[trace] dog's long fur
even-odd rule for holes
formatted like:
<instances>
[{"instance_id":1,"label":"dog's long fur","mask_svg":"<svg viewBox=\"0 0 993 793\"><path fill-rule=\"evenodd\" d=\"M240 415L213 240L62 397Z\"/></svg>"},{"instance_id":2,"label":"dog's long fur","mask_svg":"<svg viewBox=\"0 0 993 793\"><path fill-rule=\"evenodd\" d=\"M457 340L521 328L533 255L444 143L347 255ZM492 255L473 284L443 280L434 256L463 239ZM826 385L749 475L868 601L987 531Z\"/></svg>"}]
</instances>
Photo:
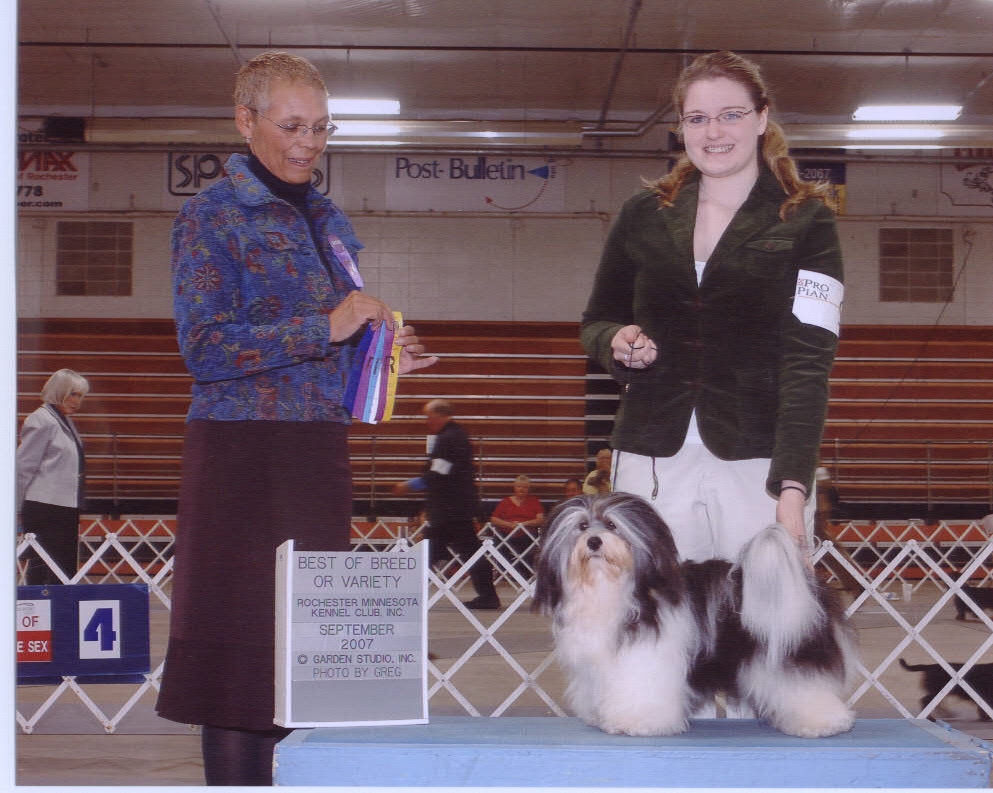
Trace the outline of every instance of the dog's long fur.
<instances>
[{"instance_id":1,"label":"dog's long fur","mask_svg":"<svg viewBox=\"0 0 993 793\"><path fill-rule=\"evenodd\" d=\"M670 530L647 502L630 494L616 493L600 497L577 496L556 509L542 544L533 608L552 616L556 655L568 678L567 698L577 717L607 732L635 735L669 735L687 730L689 717L718 690L744 702L783 733L807 737L834 735L852 728L854 716L842 699L855 654L852 636L837 605L805 565L799 551L783 527L775 525L765 529L746 546L737 565L721 560L680 563Z\"/></svg>"}]
</instances>

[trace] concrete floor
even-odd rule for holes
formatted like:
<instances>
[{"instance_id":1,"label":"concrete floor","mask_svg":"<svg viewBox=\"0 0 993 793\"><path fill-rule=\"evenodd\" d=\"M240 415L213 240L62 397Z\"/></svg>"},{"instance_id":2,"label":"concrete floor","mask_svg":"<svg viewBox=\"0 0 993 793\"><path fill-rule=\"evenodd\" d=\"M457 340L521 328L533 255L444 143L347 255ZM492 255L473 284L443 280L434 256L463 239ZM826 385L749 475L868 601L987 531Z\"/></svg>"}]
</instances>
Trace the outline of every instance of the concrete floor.
<instances>
[{"instance_id":1,"label":"concrete floor","mask_svg":"<svg viewBox=\"0 0 993 793\"><path fill-rule=\"evenodd\" d=\"M16 765L14 782L18 785L195 786L203 783L198 734L187 727L158 719L153 710L154 694L148 694L121 724L119 733L107 735L73 695L65 696L33 734L16 734ZM494 711L519 682L493 647L484 646L455 677L456 685L485 716ZM526 670L533 670L552 648L547 619L520 610L499 630L500 641ZM990 634L981 622L957 622L950 606L921 634L949 660L964 661ZM431 610L430 647L439 668L447 669L477 636L456 608L440 604ZM906 635L877 604L866 604L855 617L864 661L871 670L887 656ZM942 716L955 729L986 740L993 740L993 723L978 720L974 705L949 698ZM895 663L881 678L893 695L915 714L920 695L919 674L904 671ZM899 714L878 692L869 692L855 705L859 718L895 718ZM912 625L928 611L937 593L923 591L914 594L909 602L898 601L893 604ZM16 691L18 709L28 715L53 691L51 687L20 686ZM529 694L505 712L511 716L554 716L538 696ZM164 650L166 617L164 609L153 607L152 660L157 665ZM431 715L466 715L453 696L442 691L430 701ZM98 701L119 702L134 692L117 686L89 687L85 690ZM539 682L561 703L562 679L554 665L539 678ZM911 645L898 653L912 663L931 662L921 646ZM481 612L477 614L485 625L497 618L497 613ZM506 604L514 597L508 589L500 592Z\"/></svg>"}]
</instances>

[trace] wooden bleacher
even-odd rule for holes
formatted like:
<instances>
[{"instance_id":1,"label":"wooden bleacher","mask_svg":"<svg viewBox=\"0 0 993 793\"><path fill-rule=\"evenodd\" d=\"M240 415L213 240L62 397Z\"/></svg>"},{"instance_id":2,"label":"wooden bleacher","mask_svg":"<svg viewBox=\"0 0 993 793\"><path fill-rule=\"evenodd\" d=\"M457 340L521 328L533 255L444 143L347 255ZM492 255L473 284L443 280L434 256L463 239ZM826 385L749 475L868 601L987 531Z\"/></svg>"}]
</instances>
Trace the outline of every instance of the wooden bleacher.
<instances>
[{"instance_id":1,"label":"wooden bleacher","mask_svg":"<svg viewBox=\"0 0 993 793\"><path fill-rule=\"evenodd\" d=\"M436 367L402 378L394 420L384 425L354 425L350 442L355 476L355 496L361 512L392 514L405 506L390 497L392 483L420 473L426 448L421 406L430 398L446 397L455 403L459 418L474 437L483 501L493 502L510 492L511 480L522 472L532 476L534 493L547 501L556 500L565 479L586 472L592 446L604 439L602 419L614 413L610 397L592 396L576 323L446 322L422 321L413 323L442 360ZM832 396L822 455L844 503L972 504L981 512L993 499L993 327L846 326L832 378ZM93 390L76 418L87 445L89 495L99 504L142 505L142 510L157 512L173 508L178 488L182 430L190 382L177 351L171 320L24 319L18 323L18 424L37 406L40 387L51 372L66 365L88 376Z\"/></svg>"},{"instance_id":2,"label":"wooden bleacher","mask_svg":"<svg viewBox=\"0 0 993 793\"><path fill-rule=\"evenodd\" d=\"M844 326L839 351L832 374L830 406L822 451L823 463L830 469L842 500L855 503L973 504L989 508L993 503L993 328L986 326L862 326Z\"/></svg>"},{"instance_id":3,"label":"wooden bleacher","mask_svg":"<svg viewBox=\"0 0 993 793\"><path fill-rule=\"evenodd\" d=\"M455 405L458 419L473 436L482 501L493 502L510 493L512 480L521 473L532 477L532 492L546 501L558 500L565 479L586 473L585 396L585 356L576 338L576 325L570 323L441 322L421 321L413 323L432 351L442 357L436 366L401 379L393 421L382 425L353 425L351 443L356 499L372 501L375 508L389 505L391 483L421 474L425 458L425 431L422 407L431 398L447 398Z\"/></svg>"}]
</instances>

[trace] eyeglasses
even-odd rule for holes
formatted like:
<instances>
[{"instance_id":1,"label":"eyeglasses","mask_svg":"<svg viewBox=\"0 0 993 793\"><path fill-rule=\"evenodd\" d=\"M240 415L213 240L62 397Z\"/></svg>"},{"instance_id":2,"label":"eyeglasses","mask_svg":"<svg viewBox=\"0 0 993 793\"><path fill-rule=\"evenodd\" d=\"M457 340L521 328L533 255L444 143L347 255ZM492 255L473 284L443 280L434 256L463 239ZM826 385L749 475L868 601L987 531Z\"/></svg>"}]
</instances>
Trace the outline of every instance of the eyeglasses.
<instances>
[{"instance_id":1,"label":"eyeglasses","mask_svg":"<svg viewBox=\"0 0 993 793\"><path fill-rule=\"evenodd\" d=\"M329 121L325 124L319 124L311 127L305 124L294 123L290 124L282 124L267 117L254 108L250 107L248 109L273 124L285 133L289 137L301 138L306 136L308 132L313 134L316 137L328 137L332 135L337 131L338 127Z\"/></svg>"},{"instance_id":2,"label":"eyeglasses","mask_svg":"<svg viewBox=\"0 0 993 793\"><path fill-rule=\"evenodd\" d=\"M756 111L754 108L750 110L730 110L720 113L713 117L696 113L684 115L680 120L681 124L685 127L702 129L708 126L709 122L713 120L717 121L720 125L734 125L740 122L748 115Z\"/></svg>"}]
</instances>

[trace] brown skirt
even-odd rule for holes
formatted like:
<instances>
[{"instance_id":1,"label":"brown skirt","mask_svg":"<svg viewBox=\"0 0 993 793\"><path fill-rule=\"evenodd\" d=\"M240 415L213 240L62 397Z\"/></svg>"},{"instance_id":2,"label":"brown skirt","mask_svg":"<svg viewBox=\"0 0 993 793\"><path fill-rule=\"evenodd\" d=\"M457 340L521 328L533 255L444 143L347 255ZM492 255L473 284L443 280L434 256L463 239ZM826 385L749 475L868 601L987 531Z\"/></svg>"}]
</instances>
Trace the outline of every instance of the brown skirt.
<instances>
[{"instance_id":1,"label":"brown skirt","mask_svg":"<svg viewBox=\"0 0 993 793\"><path fill-rule=\"evenodd\" d=\"M188 423L185 433L176 541L169 642L157 708L159 715L172 721L240 729L271 729L274 715L275 550L283 541L294 538L296 550L348 551L352 502L346 425L331 422L197 421Z\"/></svg>"}]
</instances>

